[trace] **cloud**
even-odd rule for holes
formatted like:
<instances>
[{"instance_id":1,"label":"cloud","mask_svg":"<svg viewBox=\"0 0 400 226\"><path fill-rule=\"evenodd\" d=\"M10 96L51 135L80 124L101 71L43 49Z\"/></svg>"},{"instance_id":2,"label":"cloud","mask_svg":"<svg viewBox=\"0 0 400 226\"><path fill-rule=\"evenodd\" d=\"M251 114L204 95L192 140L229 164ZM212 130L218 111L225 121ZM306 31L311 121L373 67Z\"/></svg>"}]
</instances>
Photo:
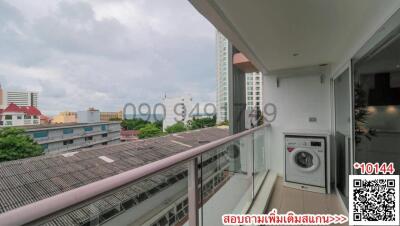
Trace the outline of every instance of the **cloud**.
<instances>
[{"instance_id":1,"label":"cloud","mask_svg":"<svg viewBox=\"0 0 400 226\"><path fill-rule=\"evenodd\" d=\"M121 109L125 103L130 102L138 105L144 102L152 104L160 102L165 92L170 96L192 94L195 102L215 102L215 66L214 29L186 0L146 0L130 1L118 0L78 1L40 0L39 5L20 0L0 1L0 78L3 86L38 90L40 107L43 112L55 112L65 110L81 110L92 106L105 111L115 111Z\"/></svg>"}]
</instances>

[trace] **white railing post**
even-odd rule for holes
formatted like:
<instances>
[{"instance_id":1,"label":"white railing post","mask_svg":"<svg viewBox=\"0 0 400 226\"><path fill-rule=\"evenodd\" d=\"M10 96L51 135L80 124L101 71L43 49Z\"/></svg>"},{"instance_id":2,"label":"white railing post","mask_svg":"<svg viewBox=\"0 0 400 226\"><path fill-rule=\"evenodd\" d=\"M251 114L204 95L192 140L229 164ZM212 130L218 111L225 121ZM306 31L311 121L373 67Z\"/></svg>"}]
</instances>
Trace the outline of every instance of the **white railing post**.
<instances>
[{"instance_id":1,"label":"white railing post","mask_svg":"<svg viewBox=\"0 0 400 226\"><path fill-rule=\"evenodd\" d=\"M188 195L189 215L188 213L189 219L188 217L189 226L199 226L198 207L199 194L198 189L198 161L196 157L189 161L188 168Z\"/></svg>"}]
</instances>

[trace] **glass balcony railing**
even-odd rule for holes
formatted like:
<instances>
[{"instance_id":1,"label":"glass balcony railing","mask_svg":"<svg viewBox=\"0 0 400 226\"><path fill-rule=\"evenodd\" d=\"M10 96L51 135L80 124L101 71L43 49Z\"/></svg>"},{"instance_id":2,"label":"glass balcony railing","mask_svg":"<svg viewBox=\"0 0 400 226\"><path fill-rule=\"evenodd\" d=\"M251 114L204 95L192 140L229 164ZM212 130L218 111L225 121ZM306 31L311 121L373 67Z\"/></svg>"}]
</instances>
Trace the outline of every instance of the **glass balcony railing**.
<instances>
[{"instance_id":1,"label":"glass balcony railing","mask_svg":"<svg viewBox=\"0 0 400 226\"><path fill-rule=\"evenodd\" d=\"M80 187L57 195L4 213L0 215L0 222L6 225L20 225L32 223L36 225L134 225L161 226L167 225L212 226L222 225L221 216L227 213L246 213L249 209L268 172L266 142L267 124L253 129L202 145L166 158L145 165Z\"/></svg>"}]
</instances>

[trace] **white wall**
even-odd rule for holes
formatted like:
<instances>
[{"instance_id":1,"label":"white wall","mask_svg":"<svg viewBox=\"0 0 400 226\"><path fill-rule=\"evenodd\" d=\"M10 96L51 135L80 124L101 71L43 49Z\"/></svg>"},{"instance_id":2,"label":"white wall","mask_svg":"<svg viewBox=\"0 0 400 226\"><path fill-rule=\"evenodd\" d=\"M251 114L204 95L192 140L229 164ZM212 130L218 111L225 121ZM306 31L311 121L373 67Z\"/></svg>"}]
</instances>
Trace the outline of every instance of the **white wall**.
<instances>
[{"instance_id":1,"label":"white wall","mask_svg":"<svg viewBox=\"0 0 400 226\"><path fill-rule=\"evenodd\" d=\"M270 136L270 141L268 145L272 158L269 162L272 170L276 171L279 175L283 176L284 170L284 143L283 132L294 130L320 130L329 131L331 123L330 118L331 113L330 108L330 88L329 79L326 79L322 84L319 76L296 76L280 78L279 87L277 87L276 76L271 75L263 76L263 106L268 103L272 103L276 105L277 109L277 114L276 119L271 123ZM309 117L316 117L318 122L309 122ZM269 113L272 109L268 108Z\"/></svg>"},{"instance_id":2,"label":"white wall","mask_svg":"<svg viewBox=\"0 0 400 226\"><path fill-rule=\"evenodd\" d=\"M192 112L192 98L189 94L188 96L177 97L171 98L166 98L162 101L165 107L165 117L163 121L163 132L168 127L180 121L186 124L191 118L189 114Z\"/></svg>"},{"instance_id":3,"label":"white wall","mask_svg":"<svg viewBox=\"0 0 400 226\"><path fill-rule=\"evenodd\" d=\"M94 111L89 110L85 111L78 111L77 114L77 122L80 123L95 123L100 122L100 112L96 110Z\"/></svg>"}]
</instances>

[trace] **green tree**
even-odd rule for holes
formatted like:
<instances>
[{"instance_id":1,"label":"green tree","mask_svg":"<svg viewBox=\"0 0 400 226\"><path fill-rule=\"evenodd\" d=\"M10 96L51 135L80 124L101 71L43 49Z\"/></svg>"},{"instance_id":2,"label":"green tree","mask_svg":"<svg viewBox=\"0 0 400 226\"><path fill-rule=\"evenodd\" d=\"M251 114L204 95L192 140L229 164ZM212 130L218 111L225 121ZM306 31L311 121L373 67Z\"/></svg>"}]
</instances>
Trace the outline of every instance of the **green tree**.
<instances>
[{"instance_id":1,"label":"green tree","mask_svg":"<svg viewBox=\"0 0 400 226\"><path fill-rule=\"evenodd\" d=\"M0 129L0 162L13 160L31 157L38 156L43 154L43 148L33 140L30 136L26 135L24 129L9 127L5 127L7 128Z\"/></svg>"},{"instance_id":2,"label":"green tree","mask_svg":"<svg viewBox=\"0 0 400 226\"><path fill-rule=\"evenodd\" d=\"M169 126L164 130L168 133L175 133L182 132L187 130L187 128L183 122L178 122L170 126Z\"/></svg>"},{"instance_id":3,"label":"green tree","mask_svg":"<svg viewBox=\"0 0 400 226\"><path fill-rule=\"evenodd\" d=\"M139 130L149 124L151 123L149 122L144 120L139 118L140 119L127 119L122 121L121 123L121 127L126 130Z\"/></svg>"},{"instance_id":4,"label":"green tree","mask_svg":"<svg viewBox=\"0 0 400 226\"><path fill-rule=\"evenodd\" d=\"M156 125L152 124L148 124L143 127L144 128L139 129L140 132L138 136L141 139L152 137L160 136L164 134L163 133L162 130L156 127Z\"/></svg>"},{"instance_id":5,"label":"green tree","mask_svg":"<svg viewBox=\"0 0 400 226\"><path fill-rule=\"evenodd\" d=\"M194 118L190 124L190 128L191 130L203 128L212 127L216 125L216 117L214 116L212 117L202 118L196 119L198 118Z\"/></svg>"},{"instance_id":6,"label":"green tree","mask_svg":"<svg viewBox=\"0 0 400 226\"><path fill-rule=\"evenodd\" d=\"M161 131L163 127L163 121L162 120L158 120L153 123L157 128L159 128Z\"/></svg>"}]
</instances>

